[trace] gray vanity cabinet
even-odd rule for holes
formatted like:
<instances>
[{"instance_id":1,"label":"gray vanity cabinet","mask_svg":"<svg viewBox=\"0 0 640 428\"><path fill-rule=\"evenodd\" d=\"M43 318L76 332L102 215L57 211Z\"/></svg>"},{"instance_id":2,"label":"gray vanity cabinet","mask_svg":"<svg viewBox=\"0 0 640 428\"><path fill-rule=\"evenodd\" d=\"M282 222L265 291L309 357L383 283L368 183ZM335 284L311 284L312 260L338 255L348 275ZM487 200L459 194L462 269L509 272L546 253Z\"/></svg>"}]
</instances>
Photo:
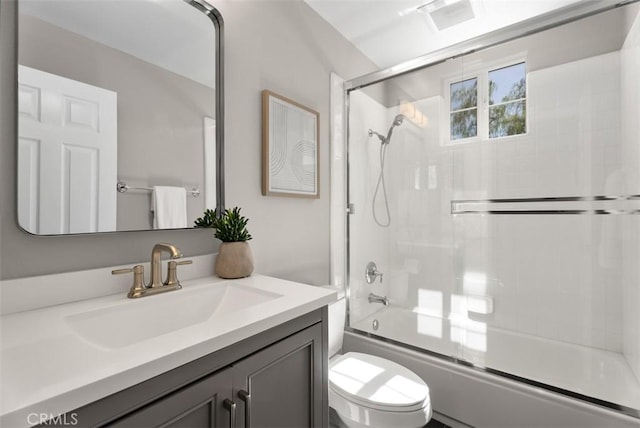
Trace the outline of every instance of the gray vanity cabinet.
<instances>
[{"instance_id":1,"label":"gray vanity cabinet","mask_svg":"<svg viewBox=\"0 0 640 428\"><path fill-rule=\"evenodd\" d=\"M77 421L76 427L120 427L143 428L161 427L182 428L243 427L266 428L283 428L328 427L328 405L327 308L324 307L282 324L124 390L70 412Z\"/></svg>"},{"instance_id":2,"label":"gray vanity cabinet","mask_svg":"<svg viewBox=\"0 0 640 428\"><path fill-rule=\"evenodd\" d=\"M287 427L298 428L322 426L322 390L322 373L314 366L322 360L322 349L317 344L321 334L321 325L316 325L298 333L249 357L233 365L234 400L239 402L238 427Z\"/></svg>"},{"instance_id":3,"label":"gray vanity cabinet","mask_svg":"<svg viewBox=\"0 0 640 428\"><path fill-rule=\"evenodd\" d=\"M318 345L321 334L321 325L315 325L299 332L235 363L231 366L149 405L118 421L114 426L131 428L152 427L175 427L204 428L223 427L298 428L322 426L321 386L323 378L316 375L313 362L322 360L322 347Z\"/></svg>"},{"instance_id":4,"label":"gray vanity cabinet","mask_svg":"<svg viewBox=\"0 0 640 428\"><path fill-rule=\"evenodd\" d=\"M134 428L149 427L188 427L195 428L226 427L230 426L230 412L223 407L224 400L232 395L231 383L232 379L232 371L229 367L199 381L194 384L157 401L117 421L113 426Z\"/></svg>"}]
</instances>

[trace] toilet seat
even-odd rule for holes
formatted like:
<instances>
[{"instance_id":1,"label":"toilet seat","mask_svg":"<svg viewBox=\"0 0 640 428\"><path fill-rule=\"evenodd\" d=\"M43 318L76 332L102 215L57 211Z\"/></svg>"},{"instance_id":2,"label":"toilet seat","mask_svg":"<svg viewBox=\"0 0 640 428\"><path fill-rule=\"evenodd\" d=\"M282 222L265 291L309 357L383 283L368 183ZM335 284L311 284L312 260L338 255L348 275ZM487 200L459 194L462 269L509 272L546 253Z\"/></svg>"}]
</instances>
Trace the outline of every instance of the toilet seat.
<instances>
[{"instance_id":1,"label":"toilet seat","mask_svg":"<svg viewBox=\"0 0 640 428\"><path fill-rule=\"evenodd\" d=\"M429 389L422 379L409 369L392 361L371 355L354 352L350 352L333 358L329 361L329 389L351 403L371 409L387 412L413 412L421 410L430 405Z\"/></svg>"}]
</instances>

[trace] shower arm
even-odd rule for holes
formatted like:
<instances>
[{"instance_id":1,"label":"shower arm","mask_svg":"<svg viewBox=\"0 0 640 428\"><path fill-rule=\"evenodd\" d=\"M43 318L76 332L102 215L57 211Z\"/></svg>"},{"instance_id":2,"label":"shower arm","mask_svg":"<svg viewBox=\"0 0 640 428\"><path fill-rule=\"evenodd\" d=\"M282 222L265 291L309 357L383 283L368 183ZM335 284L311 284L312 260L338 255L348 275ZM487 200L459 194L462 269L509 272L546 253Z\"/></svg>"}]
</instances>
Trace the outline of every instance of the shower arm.
<instances>
[{"instance_id":1,"label":"shower arm","mask_svg":"<svg viewBox=\"0 0 640 428\"><path fill-rule=\"evenodd\" d=\"M386 141L385 137L379 133L370 129L369 128L368 133L369 137L373 137L374 135L378 137L381 143L385 143Z\"/></svg>"}]
</instances>

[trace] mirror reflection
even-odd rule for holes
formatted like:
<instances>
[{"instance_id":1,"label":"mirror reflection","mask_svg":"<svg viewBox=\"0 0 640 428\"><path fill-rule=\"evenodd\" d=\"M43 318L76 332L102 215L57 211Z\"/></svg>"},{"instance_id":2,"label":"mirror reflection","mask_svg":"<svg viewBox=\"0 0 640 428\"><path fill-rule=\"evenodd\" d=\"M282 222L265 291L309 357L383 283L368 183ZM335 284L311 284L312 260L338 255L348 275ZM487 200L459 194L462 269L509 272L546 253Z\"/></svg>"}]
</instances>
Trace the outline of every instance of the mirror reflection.
<instances>
[{"instance_id":1,"label":"mirror reflection","mask_svg":"<svg viewBox=\"0 0 640 428\"><path fill-rule=\"evenodd\" d=\"M190 228L206 208L215 208L215 115L216 97L215 84L216 28L209 16L182 0L120 2L105 0L90 1L22 0L19 4L18 69L18 222L29 233L48 235L176 228Z\"/></svg>"}]
</instances>

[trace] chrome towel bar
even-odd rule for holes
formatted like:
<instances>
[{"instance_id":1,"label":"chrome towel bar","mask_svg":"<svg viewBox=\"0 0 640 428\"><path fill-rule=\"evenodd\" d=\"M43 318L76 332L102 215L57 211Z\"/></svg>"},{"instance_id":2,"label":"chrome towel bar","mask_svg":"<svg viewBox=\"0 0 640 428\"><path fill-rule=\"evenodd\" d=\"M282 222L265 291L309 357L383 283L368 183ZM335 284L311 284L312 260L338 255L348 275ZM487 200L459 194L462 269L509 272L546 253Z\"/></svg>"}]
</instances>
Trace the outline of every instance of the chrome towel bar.
<instances>
[{"instance_id":1,"label":"chrome towel bar","mask_svg":"<svg viewBox=\"0 0 640 428\"><path fill-rule=\"evenodd\" d=\"M127 185L127 183L120 180L117 184L116 188L119 193L125 193L130 190L138 190L151 191L154 190L150 187L135 187ZM192 196L197 198L200 194L200 190L197 188L193 188L186 191L192 195Z\"/></svg>"}]
</instances>

